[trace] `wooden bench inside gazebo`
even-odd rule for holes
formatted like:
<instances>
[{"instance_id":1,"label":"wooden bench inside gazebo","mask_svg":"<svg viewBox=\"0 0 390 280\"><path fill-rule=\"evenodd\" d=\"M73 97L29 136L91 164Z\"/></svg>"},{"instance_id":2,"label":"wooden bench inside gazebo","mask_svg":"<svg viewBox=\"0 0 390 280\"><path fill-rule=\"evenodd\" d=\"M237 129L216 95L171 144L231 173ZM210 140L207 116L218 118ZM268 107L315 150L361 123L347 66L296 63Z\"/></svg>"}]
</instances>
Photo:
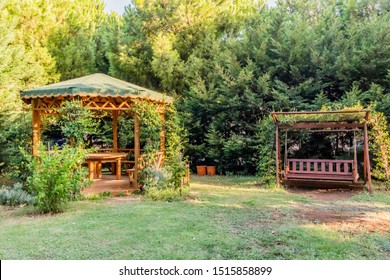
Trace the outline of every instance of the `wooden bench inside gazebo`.
<instances>
[{"instance_id":1,"label":"wooden bench inside gazebo","mask_svg":"<svg viewBox=\"0 0 390 280\"><path fill-rule=\"evenodd\" d=\"M121 164L127 164L126 168L129 172L130 183L137 188L139 187L138 183L139 159L141 158L140 135L140 121L139 117L133 110L135 102L142 100L155 104L163 122L164 122L165 105L173 103L173 98L162 94L109 76L104 74L94 74L49 85L29 90L22 91L20 95L22 100L27 104L31 104L33 133L32 139L33 147L33 155L37 155L41 137L41 116L53 114L58 114L57 109L61 107L62 101L79 100L83 106L91 110L111 112L113 133L113 145L110 151L102 151L89 157L89 175L91 179L98 179L101 173L101 164L105 162L111 162L116 164L116 180L121 180ZM129 116L133 117L134 123L134 147L128 151L121 150L118 146L118 117ZM165 147L165 138L164 125L162 125L160 136L160 150L163 159ZM134 154L132 161L127 158L129 151Z\"/></svg>"},{"instance_id":2,"label":"wooden bench inside gazebo","mask_svg":"<svg viewBox=\"0 0 390 280\"><path fill-rule=\"evenodd\" d=\"M364 172L363 176L364 180L363 184L367 185L369 191L372 191L369 154L368 145L368 137L367 124L370 110L347 110L343 111L283 112L273 112L272 115L276 128L276 183L280 184L300 186L358 186L362 184L359 179L355 132L362 131L363 135ZM295 132L318 133L353 133L353 160L347 159L333 159L287 158L287 132ZM281 157L280 134L283 130L285 133L285 154L284 158Z\"/></svg>"}]
</instances>

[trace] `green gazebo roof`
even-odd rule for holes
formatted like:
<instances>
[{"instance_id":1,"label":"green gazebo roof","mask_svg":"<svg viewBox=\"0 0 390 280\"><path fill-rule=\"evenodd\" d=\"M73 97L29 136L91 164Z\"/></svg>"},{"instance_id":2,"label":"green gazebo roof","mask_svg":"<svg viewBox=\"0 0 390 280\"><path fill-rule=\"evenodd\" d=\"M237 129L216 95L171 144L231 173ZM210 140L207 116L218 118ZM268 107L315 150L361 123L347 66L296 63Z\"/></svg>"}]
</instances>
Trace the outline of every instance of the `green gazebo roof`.
<instances>
[{"instance_id":1,"label":"green gazebo roof","mask_svg":"<svg viewBox=\"0 0 390 280\"><path fill-rule=\"evenodd\" d=\"M97 73L78 78L73 79L40 87L34 89L21 91L20 95L23 100L28 102L32 98L68 96L90 96L113 97L117 97L141 99L147 99L162 102L172 102L173 98L162 94L112 77L104 74Z\"/></svg>"}]
</instances>

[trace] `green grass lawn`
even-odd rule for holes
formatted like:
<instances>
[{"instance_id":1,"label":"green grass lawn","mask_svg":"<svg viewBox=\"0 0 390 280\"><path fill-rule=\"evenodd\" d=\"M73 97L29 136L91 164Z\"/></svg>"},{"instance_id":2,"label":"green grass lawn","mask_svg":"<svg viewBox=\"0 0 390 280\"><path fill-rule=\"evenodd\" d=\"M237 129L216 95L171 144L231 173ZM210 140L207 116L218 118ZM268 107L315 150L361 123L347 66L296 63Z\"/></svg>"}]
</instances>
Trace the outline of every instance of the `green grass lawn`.
<instances>
[{"instance_id":1,"label":"green grass lawn","mask_svg":"<svg viewBox=\"0 0 390 280\"><path fill-rule=\"evenodd\" d=\"M36 215L31 207L15 208L2 207L0 214L0 259L390 259L390 237L389 232L390 194L385 192L375 193L371 196L362 192L351 197L329 201L321 200L307 194L289 192L285 190L271 190L263 189L257 185L255 177L201 177L193 176L189 199L179 202L154 202L137 197L131 202L113 203L111 199L93 201L87 200L71 203L65 212L57 215ZM314 214L319 214L319 219L315 218Z\"/></svg>"}]
</instances>

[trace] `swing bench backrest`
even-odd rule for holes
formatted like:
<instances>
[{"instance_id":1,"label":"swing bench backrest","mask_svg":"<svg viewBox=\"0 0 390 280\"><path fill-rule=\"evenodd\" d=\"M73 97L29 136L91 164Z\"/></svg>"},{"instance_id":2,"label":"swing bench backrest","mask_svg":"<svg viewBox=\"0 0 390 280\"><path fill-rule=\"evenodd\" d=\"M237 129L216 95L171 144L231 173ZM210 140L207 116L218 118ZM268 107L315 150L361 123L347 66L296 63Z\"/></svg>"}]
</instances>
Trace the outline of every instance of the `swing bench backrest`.
<instances>
[{"instance_id":1,"label":"swing bench backrest","mask_svg":"<svg viewBox=\"0 0 390 280\"><path fill-rule=\"evenodd\" d=\"M287 180L293 179L312 180L322 180L345 181L351 181L356 183L358 179L358 175L357 168L353 160L347 160L305 159L287 159L285 164L284 177Z\"/></svg>"}]
</instances>

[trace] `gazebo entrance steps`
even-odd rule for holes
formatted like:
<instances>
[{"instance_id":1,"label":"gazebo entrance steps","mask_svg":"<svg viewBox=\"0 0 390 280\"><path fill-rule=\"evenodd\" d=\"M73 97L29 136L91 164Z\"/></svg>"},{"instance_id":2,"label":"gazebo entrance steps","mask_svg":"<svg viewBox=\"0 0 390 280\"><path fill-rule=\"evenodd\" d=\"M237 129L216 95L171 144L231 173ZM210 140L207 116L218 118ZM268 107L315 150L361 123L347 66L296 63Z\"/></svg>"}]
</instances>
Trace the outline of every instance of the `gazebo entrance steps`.
<instances>
[{"instance_id":1,"label":"gazebo entrance steps","mask_svg":"<svg viewBox=\"0 0 390 280\"><path fill-rule=\"evenodd\" d=\"M93 179L93 182L91 186L84 188L80 193L87 196L89 195L102 194L108 191L112 196L121 195L129 195L139 190L131 187L128 176L122 176L121 180L116 180L116 175L111 175L103 174L101 178L97 179Z\"/></svg>"}]
</instances>

